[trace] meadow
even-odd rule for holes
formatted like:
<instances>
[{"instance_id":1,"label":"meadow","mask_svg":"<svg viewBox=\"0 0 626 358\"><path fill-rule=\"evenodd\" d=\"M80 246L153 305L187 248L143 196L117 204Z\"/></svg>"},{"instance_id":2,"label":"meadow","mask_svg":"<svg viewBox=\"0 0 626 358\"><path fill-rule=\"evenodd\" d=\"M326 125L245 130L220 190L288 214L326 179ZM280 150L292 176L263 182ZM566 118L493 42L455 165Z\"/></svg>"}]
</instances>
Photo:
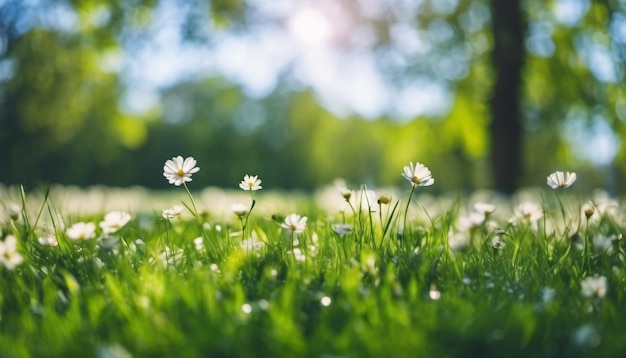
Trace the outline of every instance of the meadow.
<instances>
[{"instance_id":1,"label":"meadow","mask_svg":"<svg viewBox=\"0 0 626 358\"><path fill-rule=\"evenodd\" d=\"M398 173L408 180L403 188L351 188L340 181L311 193L277 191L256 176L247 175L231 189L195 188L196 161L175 157L165 163L164 176L174 187L166 192L127 188L49 186L26 191L21 187L0 186L0 357L175 357L380 357L429 356L617 357L626 352L626 326L624 214L620 201L601 190L580 192L573 173L547 173L547 180L507 198L489 191L435 195L428 193L436 179L424 165L411 163Z\"/></svg>"}]
</instances>

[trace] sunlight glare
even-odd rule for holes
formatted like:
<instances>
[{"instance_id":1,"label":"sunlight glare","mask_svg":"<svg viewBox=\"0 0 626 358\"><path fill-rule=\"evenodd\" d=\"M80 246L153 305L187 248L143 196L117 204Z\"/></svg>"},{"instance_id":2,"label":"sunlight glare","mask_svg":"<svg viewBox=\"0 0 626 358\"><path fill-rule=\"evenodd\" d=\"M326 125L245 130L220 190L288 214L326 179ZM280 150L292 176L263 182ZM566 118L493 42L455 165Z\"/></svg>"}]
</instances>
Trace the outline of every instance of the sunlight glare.
<instances>
[{"instance_id":1,"label":"sunlight glare","mask_svg":"<svg viewBox=\"0 0 626 358\"><path fill-rule=\"evenodd\" d=\"M331 36L331 27L327 16L321 11L317 9L308 7L300 8L288 19L288 28L291 33L297 42L305 46L312 46L324 44L330 40Z\"/></svg>"}]
</instances>

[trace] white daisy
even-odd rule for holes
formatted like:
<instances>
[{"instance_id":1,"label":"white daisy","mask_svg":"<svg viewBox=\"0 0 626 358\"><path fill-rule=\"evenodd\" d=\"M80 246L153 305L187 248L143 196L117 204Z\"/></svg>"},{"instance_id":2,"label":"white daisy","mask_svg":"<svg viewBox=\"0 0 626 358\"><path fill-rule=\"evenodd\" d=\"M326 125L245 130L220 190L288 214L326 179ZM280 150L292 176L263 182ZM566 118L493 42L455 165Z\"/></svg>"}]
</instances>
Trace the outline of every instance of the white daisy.
<instances>
[{"instance_id":1,"label":"white daisy","mask_svg":"<svg viewBox=\"0 0 626 358\"><path fill-rule=\"evenodd\" d=\"M173 219L179 216L180 216L181 213L183 209L183 206L179 205L175 205L171 208L169 208L162 211L162 214L163 218L168 219Z\"/></svg>"},{"instance_id":2,"label":"white daisy","mask_svg":"<svg viewBox=\"0 0 626 358\"><path fill-rule=\"evenodd\" d=\"M562 188L562 189L570 187L577 179L576 173L572 172L567 172L557 171L547 176L547 183L551 188L555 189Z\"/></svg>"},{"instance_id":3,"label":"white daisy","mask_svg":"<svg viewBox=\"0 0 626 358\"><path fill-rule=\"evenodd\" d=\"M411 161L410 164L404 167L403 177L407 179L414 186L429 186L434 184L434 179L432 176L432 174L428 168L419 162L414 165Z\"/></svg>"},{"instance_id":4,"label":"white daisy","mask_svg":"<svg viewBox=\"0 0 626 358\"><path fill-rule=\"evenodd\" d=\"M103 221L98 225L102 228L104 234L108 234L116 232L124 226L131 220L131 216L127 213L122 211L113 211L106 214Z\"/></svg>"},{"instance_id":5,"label":"white daisy","mask_svg":"<svg viewBox=\"0 0 626 358\"><path fill-rule=\"evenodd\" d=\"M301 216L297 214L293 213L286 217L284 223L280 225L285 229L291 231L296 234L302 233L306 229L307 217L305 216Z\"/></svg>"},{"instance_id":6,"label":"white daisy","mask_svg":"<svg viewBox=\"0 0 626 358\"><path fill-rule=\"evenodd\" d=\"M182 156L178 156L168 160L167 160L163 168L164 173L163 174L170 184L175 184L173 185L179 186L185 182L192 182L191 175L199 171L200 167L196 167L196 160L192 157L188 157L184 159Z\"/></svg>"},{"instance_id":7,"label":"white daisy","mask_svg":"<svg viewBox=\"0 0 626 358\"><path fill-rule=\"evenodd\" d=\"M504 241L498 236L494 236L491 242L492 245L494 249L503 249L506 245Z\"/></svg>"},{"instance_id":8,"label":"white daisy","mask_svg":"<svg viewBox=\"0 0 626 358\"><path fill-rule=\"evenodd\" d=\"M0 262L3 266L9 270L13 270L17 266L23 262L23 258L17 251L17 239L14 235L9 235L3 240L5 241L0 241Z\"/></svg>"},{"instance_id":9,"label":"white daisy","mask_svg":"<svg viewBox=\"0 0 626 358\"><path fill-rule=\"evenodd\" d=\"M592 298L596 297L598 298L602 298L606 295L607 289L607 278L603 276L595 276L591 277L586 277L581 283L581 287L582 295L587 298Z\"/></svg>"},{"instance_id":10,"label":"white daisy","mask_svg":"<svg viewBox=\"0 0 626 358\"><path fill-rule=\"evenodd\" d=\"M240 203L235 203L237 204L232 204L231 209L236 216L240 218L242 218L246 216L249 212L249 208L245 205Z\"/></svg>"},{"instance_id":11,"label":"white daisy","mask_svg":"<svg viewBox=\"0 0 626 358\"><path fill-rule=\"evenodd\" d=\"M249 191L254 191L262 189L261 182L262 184L262 180L258 179L257 175L253 176L249 175L245 175L243 180L240 182L239 186L242 190Z\"/></svg>"},{"instance_id":12,"label":"white daisy","mask_svg":"<svg viewBox=\"0 0 626 358\"><path fill-rule=\"evenodd\" d=\"M66 230L66 233L69 238L73 240L84 240L88 239L93 238L96 228L95 224L90 222L87 223L83 222L76 223Z\"/></svg>"}]
</instances>

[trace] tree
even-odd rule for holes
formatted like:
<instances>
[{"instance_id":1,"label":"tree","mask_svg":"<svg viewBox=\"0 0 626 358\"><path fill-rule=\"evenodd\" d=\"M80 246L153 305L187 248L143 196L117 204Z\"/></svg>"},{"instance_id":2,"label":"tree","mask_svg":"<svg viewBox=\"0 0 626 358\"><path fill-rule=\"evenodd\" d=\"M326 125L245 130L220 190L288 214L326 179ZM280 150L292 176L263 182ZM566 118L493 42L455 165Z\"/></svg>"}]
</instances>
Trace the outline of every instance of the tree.
<instances>
[{"instance_id":1,"label":"tree","mask_svg":"<svg viewBox=\"0 0 626 358\"><path fill-rule=\"evenodd\" d=\"M599 124L617 141L626 138L626 95L624 75L626 71L626 12L622 1L460 0L387 1L306 2L338 27L331 48L348 57L367 56L385 78L391 101L402 96L420 102L419 85L432 84L446 94L444 111L400 119L392 103L382 118L365 120L354 114L342 119L316 102L320 97L305 83L298 83L291 62L282 69L276 90L265 98L249 98L237 83L216 84L212 79L202 78L164 90L162 104L143 115L123 111L119 102L127 86L123 71L107 69L102 60L111 54L133 54L149 36L152 15L159 6L176 6L182 9L181 33L195 46L214 46L217 32L240 37L266 29L286 29L301 3L296 1L277 6L242 0L203 1L151 0L108 1L102 0L63 0L32 2L10 0L0 3L0 155L4 170L0 172L0 181L24 183L36 179L84 184L97 182L121 184L150 183L154 173L135 171L135 163L157 168L166 152L181 148L192 154L205 148L229 153L229 158L200 154L211 171L229 171L214 184L227 185L238 175L229 163L237 162L252 170L268 157L276 159L264 170L287 187L314 186L329 180L337 164L325 158L332 156L349 165L338 165L356 180L376 171L367 180L386 184L394 181L394 169L409 160L426 161L435 172L445 174L438 184L446 188L492 187L506 193L535 182L556 167L589 171L594 165L572 141L571 127L581 121L592 131ZM169 118L173 103L195 114L188 122L148 121L144 118ZM626 170L626 145L617 155L606 160L619 179ZM285 175L282 169L295 164L300 174ZM58 11L65 16L63 23L44 15ZM178 137L167 148L153 138L165 141L174 134ZM339 152L323 145L342 146L351 146ZM579 6L564 12L560 10L565 3ZM601 183L605 172L598 173L594 183ZM57 163L72 163L64 168Z\"/></svg>"},{"instance_id":2,"label":"tree","mask_svg":"<svg viewBox=\"0 0 626 358\"><path fill-rule=\"evenodd\" d=\"M490 105L491 121L490 129L491 137L491 144L490 151L494 188L505 193L511 193L517 189L522 170L522 112L520 106L520 99L522 87L522 73L525 57L525 25L522 14L521 1L517 0L490 0L491 18L491 29L494 41L492 52L492 59L495 81Z\"/></svg>"},{"instance_id":3,"label":"tree","mask_svg":"<svg viewBox=\"0 0 626 358\"><path fill-rule=\"evenodd\" d=\"M10 66L11 72L5 82L0 83L2 96L0 110L0 156L6 169L0 172L0 181L10 183L35 184L43 180L79 184L110 179L117 183L124 178L123 170L119 170L116 177L106 170L124 151L141 145L145 137L145 130L140 119L121 112L119 104L120 80L117 74L102 65L102 59L108 55L120 51L117 35L122 27L128 26L134 10L126 7L150 5L152 1L131 1L106 7L107 2L94 0L71 2L36 2L29 4L23 2L9 1L0 5L1 40L6 44L6 52L2 57L2 62ZM37 23L37 19L49 12L61 11L64 6L72 6L75 24L65 29L61 23ZM73 19L63 18L69 22Z\"/></svg>"}]
</instances>

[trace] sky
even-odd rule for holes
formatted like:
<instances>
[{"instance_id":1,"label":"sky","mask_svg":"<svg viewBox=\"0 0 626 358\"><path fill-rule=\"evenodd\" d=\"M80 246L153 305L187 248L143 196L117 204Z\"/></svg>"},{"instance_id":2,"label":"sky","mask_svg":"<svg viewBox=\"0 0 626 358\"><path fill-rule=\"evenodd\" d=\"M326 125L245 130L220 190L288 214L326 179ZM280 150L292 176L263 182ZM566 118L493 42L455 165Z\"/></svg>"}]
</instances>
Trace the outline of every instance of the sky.
<instances>
[{"instance_id":1,"label":"sky","mask_svg":"<svg viewBox=\"0 0 626 358\"><path fill-rule=\"evenodd\" d=\"M332 42L348 30L335 25L342 22L341 18L330 19L318 4L333 2L324 0L315 2L276 0L270 6L264 7L265 16L285 17L285 27L267 26L245 35L236 35L225 33L213 37L214 48L203 48L184 43L180 33L180 20L184 10L166 1L157 10L154 40L151 45L140 52L129 65L127 73L130 83L139 84L129 93L131 109L140 110L153 106L158 97L149 91L170 86L183 78L201 75L220 75L242 86L247 95L259 98L271 93L277 84L278 76L290 65L295 79L301 85L313 88L322 104L339 116L347 116L353 113L369 118L376 118L386 113L390 113L401 120L413 119L416 114L435 115L444 115L453 98L445 86L425 79L418 79L401 90L390 87L376 68L375 59L365 51L354 51L347 55L335 50ZM403 39L410 51L419 51L425 44L405 33ZM358 36L367 42L368 35L364 29Z\"/></svg>"}]
</instances>

